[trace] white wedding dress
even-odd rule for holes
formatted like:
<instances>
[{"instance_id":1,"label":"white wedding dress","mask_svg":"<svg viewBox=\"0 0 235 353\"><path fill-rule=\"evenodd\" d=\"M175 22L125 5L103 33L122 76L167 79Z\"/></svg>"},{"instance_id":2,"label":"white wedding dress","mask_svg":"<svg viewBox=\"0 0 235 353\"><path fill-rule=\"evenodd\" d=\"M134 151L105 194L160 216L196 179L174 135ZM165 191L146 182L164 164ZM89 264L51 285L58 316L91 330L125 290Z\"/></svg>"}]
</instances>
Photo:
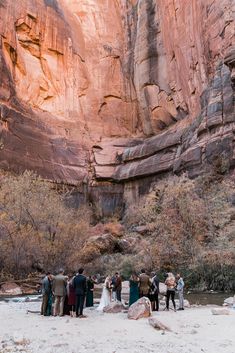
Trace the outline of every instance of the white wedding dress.
<instances>
[{"instance_id":1,"label":"white wedding dress","mask_svg":"<svg viewBox=\"0 0 235 353\"><path fill-rule=\"evenodd\" d=\"M102 311L104 307L110 304L111 302L110 292L107 288L107 287L109 280L107 277L103 286L103 289L101 299L99 305L97 309L98 311Z\"/></svg>"}]
</instances>

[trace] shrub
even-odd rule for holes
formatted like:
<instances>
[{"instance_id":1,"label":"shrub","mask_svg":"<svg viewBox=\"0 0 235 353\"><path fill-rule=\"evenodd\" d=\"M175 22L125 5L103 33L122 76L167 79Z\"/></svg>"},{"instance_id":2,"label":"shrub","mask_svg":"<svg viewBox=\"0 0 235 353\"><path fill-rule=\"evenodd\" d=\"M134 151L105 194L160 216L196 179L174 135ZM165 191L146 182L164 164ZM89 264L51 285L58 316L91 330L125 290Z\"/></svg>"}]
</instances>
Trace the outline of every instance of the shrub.
<instances>
[{"instance_id":1,"label":"shrub","mask_svg":"<svg viewBox=\"0 0 235 353\"><path fill-rule=\"evenodd\" d=\"M34 269L41 270L46 269L55 270L61 267L76 267L79 260L76 249L80 247L84 241L89 228L89 214L86 209L76 210L66 207L62 195L52 188L53 185L45 182L29 171L17 177L11 175L2 180L0 191L0 218L1 222L0 233L0 248L1 270L6 269L17 277L27 274ZM73 257L73 264L71 260Z\"/></svg>"},{"instance_id":2,"label":"shrub","mask_svg":"<svg viewBox=\"0 0 235 353\"><path fill-rule=\"evenodd\" d=\"M228 262L219 261L218 254L232 253L230 248L234 249L233 240L231 233L234 228L233 206L230 201L234 194L235 188L231 180L227 178L217 181L208 175L194 180L190 180L184 176L171 178L165 182L161 182L153 186L151 192L141 199L139 203L127 209L125 219L130 232L138 225L151 225L151 232L135 249L141 260L149 270L154 269L169 271L182 271L186 273L190 270L195 273L188 277L195 287L195 278L198 284L205 282L207 288L228 288L228 281L234 261L232 256L228 256ZM214 251L217 255L217 262L212 255ZM215 280L215 276L220 279L220 284ZM206 269L208 269L208 275L206 275Z\"/></svg>"}]
</instances>

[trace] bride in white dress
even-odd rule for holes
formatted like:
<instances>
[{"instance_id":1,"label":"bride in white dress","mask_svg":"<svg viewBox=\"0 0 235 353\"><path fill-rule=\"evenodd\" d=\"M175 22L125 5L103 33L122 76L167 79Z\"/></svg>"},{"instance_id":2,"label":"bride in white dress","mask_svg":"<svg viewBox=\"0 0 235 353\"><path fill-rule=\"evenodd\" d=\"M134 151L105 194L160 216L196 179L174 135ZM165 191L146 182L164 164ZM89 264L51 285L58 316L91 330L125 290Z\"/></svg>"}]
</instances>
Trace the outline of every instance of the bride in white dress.
<instances>
[{"instance_id":1,"label":"bride in white dress","mask_svg":"<svg viewBox=\"0 0 235 353\"><path fill-rule=\"evenodd\" d=\"M103 289L101 299L99 305L97 309L98 311L102 311L104 307L110 304L111 302L111 277L109 276L107 277L106 278L103 287Z\"/></svg>"}]
</instances>

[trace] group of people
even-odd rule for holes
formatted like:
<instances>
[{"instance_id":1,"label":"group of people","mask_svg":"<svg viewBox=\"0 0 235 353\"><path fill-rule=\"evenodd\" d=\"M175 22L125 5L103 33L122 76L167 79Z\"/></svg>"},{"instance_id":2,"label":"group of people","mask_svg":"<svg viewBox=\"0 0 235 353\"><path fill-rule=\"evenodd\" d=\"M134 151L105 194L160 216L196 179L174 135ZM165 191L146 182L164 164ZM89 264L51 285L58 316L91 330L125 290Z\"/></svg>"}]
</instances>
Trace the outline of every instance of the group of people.
<instances>
[{"instance_id":1,"label":"group of people","mask_svg":"<svg viewBox=\"0 0 235 353\"><path fill-rule=\"evenodd\" d=\"M44 278L42 282L42 292L43 298L41 308L41 315L47 316L51 315L58 316L69 315L73 317L77 317L84 318L83 312L84 304L88 307L93 306L93 296L94 286L95 280L90 276L87 278L83 275L84 269L80 268L77 274L75 274L70 278L64 275L64 271L61 269L57 275L55 276L48 272ZM54 299L54 307L52 312L52 303Z\"/></svg>"},{"instance_id":2,"label":"group of people","mask_svg":"<svg viewBox=\"0 0 235 353\"><path fill-rule=\"evenodd\" d=\"M152 273L152 276L149 276L143 268L139 276L137 273L133 273L130 278L129 283L130 288L129 297L129 306L136 302L139 298L144 297L149 297L153 311L159 311L159 279L157 273ZM169 303L171 298L173 305L174 309L176 312L175 296L176 290L179 297L179 306L178 310L184 310L184 300L183 296L184 282L182 277L178 273L176 277L170 272L166 274L165 284L167 288L166 295L166 310L169 310ZM114 277L108 276L105 280L104 284L101 298L100 303L97 310L103 310L103 308L111 303L112 299L114 300L121 301L121 297L122 283L120 275L117 272Z\"/></svg>"},{"instance_id":3,"label":"group of people","mask_svg":"<svg viewBox=\"0 0 235 353\"><path fill-rule=\"evenodd\" d=\"M184 294L183 296L184 288L184 281L180 274L178 273L176 276L176 278L171 272L169 273L168 273L166 278L165 283L167 287L166 298L166 309L169 310L169 304L170 298L171 298L173 305L175 311L176 311L175 296L175 292L177 291L179 299L179 306L178 310L184 310Z\"/></svg>"},{"instance_id":4,"label":"group of people","mask_svg":"<svg viewBox=\"0 0 235 353\"><path fill-rule=\"evenodd\" d=\"M64 275L63 269L55 276L49 273L47 273L42 282L42 289L43 299L41 309L41 314L45 316L49 315L60 316L67 314L73 317L77 317L84 318L83 311L84 306L89 307L93 307L93 295L95 279L90 276L87 278L83 273L85 269L81 268L70 278ZM129 282L130 289L129 298L129 306L136 302L140 297L149 297L153 311L159 311L159 279L157 273L153 273L150 277L143 268L140 274L132 273ZM105 280L99 305L97 309L101 311L113 301L121 302L122 283L122 279L117 271L114 276L107 276ZM176 311L175 296L176 290L179 297L179 306L178 310L184 310L184 296L183 298L184 283L183 279L178 273L175 277L171 272L166 274L165 284L167 288L166 295L166 310L169 310L169 303L171 299L175 311ZM54 298L54 307L52 313L52 304Z\"/></svg>"}]
</instances>

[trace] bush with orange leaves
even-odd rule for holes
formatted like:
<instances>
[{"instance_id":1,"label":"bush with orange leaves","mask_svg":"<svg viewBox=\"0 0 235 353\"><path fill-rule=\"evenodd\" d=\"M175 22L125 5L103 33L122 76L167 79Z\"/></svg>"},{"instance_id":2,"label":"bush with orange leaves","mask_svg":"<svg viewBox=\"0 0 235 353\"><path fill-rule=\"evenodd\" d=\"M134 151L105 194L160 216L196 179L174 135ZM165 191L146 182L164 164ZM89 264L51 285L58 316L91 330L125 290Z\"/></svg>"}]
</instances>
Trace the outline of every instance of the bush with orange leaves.
<instances>
[{"instance_id":1,"label":"bush with orange leaves","mask_svg":"<svg viewBox=\"0 0 235 353\"><path fill-rule=\"evenodd\" d=\"M76 210L66 206L62 195L52 188L53 184L48 183L30 172L26 172L19 176L9 176L1 180L0 193L0 270L6 270L17 277L22 277L34 270L49 270L54 271L61 267L69 269L77 268L79 261L79 256L77 256L77 249L84 243L89 227L89 212L85 209Z\"/></svg>"},{"instance_id":2,"label":"bush with orange leaves","mask_svg":"<svg viewBox=\"0 0 235 353\"><path fill-rule=\"evenodd\" d=\"M196 281L200 288L235 289L235 280L232 280L231 271L235 269L234 263L235 253L234 235L235 223L235 200L235 187L233 181L228 178L208 182L208 175L191 181L186 177L172 177L166 181L155 184L149 194L133 206L129 207L125 216L125 221L131 231L138 229L138 226L150 226L151 231L139 243L135 250L141 260L149 270L158 269L165 271L182 271L195 288ZM213 278L217 276L220 280L216 286L214 281L212 287L206 272L206 268L209 274L212 268L214 272ZM228 262L222 261L217 257L212 256L213 252L227 254Z\"/></svg>"}]
</instances>

